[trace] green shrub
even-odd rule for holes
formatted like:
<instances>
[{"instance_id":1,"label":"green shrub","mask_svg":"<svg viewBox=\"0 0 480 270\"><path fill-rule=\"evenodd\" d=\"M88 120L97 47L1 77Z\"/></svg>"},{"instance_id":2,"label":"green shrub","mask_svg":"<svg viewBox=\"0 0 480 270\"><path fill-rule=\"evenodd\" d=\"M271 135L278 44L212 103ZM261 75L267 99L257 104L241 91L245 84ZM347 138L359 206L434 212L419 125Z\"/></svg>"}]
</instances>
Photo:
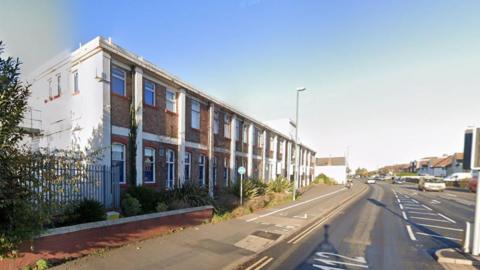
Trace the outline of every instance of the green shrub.
<instances>
[{"instance_id":1,"label":"green shrub","mask_svg":"<svg viewBox=\"0 0 480 270\"><path fill-rule=\"evenodd\" d=\"M186 201L182 200L175 200L171 202L170 203L168 207L169 210L174 210L187 208L191 207Z\"/></svg>"},{"instance_id":2,"label":"green shrub","mask_svg":"<svg viewBox=\"0 0 480 270\"><path fill-rule=\"evenodd\" d=\"M321 184L332 185L336 184L335 180L322 173L316 177L313 182L316 184Z\"/></svg>"},{"instance_id":3,"label":"green shrub","mask_svg":"<svg viewBox=\"0 0 480 270\"><path fill-rule=\"evenodd\" d=\"M142 212L142 208L140 203L137 199L133 197L128 193L127 192L121 202L122 209L124 214L127 216L132 216L140 214Z\"/></svg>"},{"instance_id":4,"label":"green shrub","mask_svg":"<svg viewBox=\"0 0 480 270\"><path fill-rule=\"evenodd\" d=\"M258 180L254 179L248 179L243 181L243 185L242 189L243 197L244 200L248 200L258 196L264 195L266 191L267 187L268 186L264 183ZM233 187L232 190L233 194L240 196L240 181L237 181Z\"/></svg>"},{"instance_id":5,"label":"green shrub","mask_svg":"<svg viewBox=\"0 0 480 270\"><path fill-rule=\"evenodd\" d=\"M157 192L153 189L148 187L142 186L133 186L128 189L126 193L127 193L133 197L133 198L137 199L141 206L143 213L149 213L154 212L156 211L156 207L159 200L159 196Z\"/></svg>"},{"instance_id":6,"label":"green shrub","mask_svg":"<svg viewBox=\"0 0 480 270\"><path fill-rule=\"evenodd\" d=\"M169 204L173 203L175 201L181 201L185 202L185 205L189 205L191 207L195 207L213 204L212 200L209 196L208 191L205 187L201 187L190 182L186 182L182 187L173 189L168 191L163 194L163 201Z\"/></svg>"},{"instance_id":7,"label":"green shrub","mask_svg":"<svg viewBox=\"0 0 480 270\"><path fill-rule=\"evenodd\" d=\"M159 202L156 207L156 211L159 212L163 212L168 210L168 205L167 207L166 203L163 202Z\"/></svg>"},{"instance_id":8,"label":"green shrub","mask_svg":"<svg viewBox=\"0 0 480 270\"><path fill-rule=\"evenodd\" d=\"M276 179L268 183L268 184L267 188L268 192L281 193L291 192L292 190L293 185L292 184L290 181L283 177L277 177Z\"/></svg>"},{"instance_id":9,"label":"green shrub","mask_svg":"<svg viewBox=\"0 0 480 270\"><path fill-rule=\"evenodd\" d=\"M64 212L63 218L60 220L59 225L65 226L90 222L100 221L106 219L106 213L105 209L101 203L95 200L89 199L85 199L79 202L73 203L67 206Z\"/></svg>"}]
</instances>

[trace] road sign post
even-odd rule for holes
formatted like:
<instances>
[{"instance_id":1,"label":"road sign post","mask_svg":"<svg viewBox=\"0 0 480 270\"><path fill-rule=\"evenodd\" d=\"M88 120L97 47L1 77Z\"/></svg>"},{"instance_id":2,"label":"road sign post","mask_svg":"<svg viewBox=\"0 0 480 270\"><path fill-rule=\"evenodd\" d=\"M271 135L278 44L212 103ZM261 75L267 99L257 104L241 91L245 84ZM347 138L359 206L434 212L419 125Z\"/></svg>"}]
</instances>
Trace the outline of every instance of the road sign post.
<instances>
[{"instance_id":1,"label":"road sign post","mask_svg":"<svg viewBox=\"0 0 480 270\"><path fill-rule=\"evenodd\" d=\"M238 172L240 175L240 205L243 205L243 175L245 174L246 170L243 166L242 166L238 168Z\"/></svg>"},{"instance_id":2,"label":"road sign post","mask_svg":"<svg viewBox=\"0 0 480 270\"><path fill-rule=\"evenodd\" d=\"M473 238L472 253L474 256L478 256L480 253L480 193L478 190L478 185L480 165L480 127L475 127L475 128L467 130L466 133L472 133L470 141L465 140L465 145L471 145L471 157L470 162L472 173L472 179L477 181L477 186L476 199L475 210Z\"/></svg>"}]
</instances>

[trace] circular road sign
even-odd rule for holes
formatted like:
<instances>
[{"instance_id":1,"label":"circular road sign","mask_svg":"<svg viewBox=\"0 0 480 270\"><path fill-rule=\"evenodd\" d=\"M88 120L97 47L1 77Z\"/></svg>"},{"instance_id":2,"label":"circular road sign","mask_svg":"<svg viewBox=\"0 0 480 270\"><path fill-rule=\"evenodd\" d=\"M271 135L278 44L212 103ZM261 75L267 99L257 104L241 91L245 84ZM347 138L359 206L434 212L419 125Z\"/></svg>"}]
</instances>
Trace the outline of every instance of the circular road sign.
<instances>
[{"instance_id":1,"label":"circular road sign","mask_svg":"<svg viewBox=\"0 0 480 270\"><path fill-rule=\"evenodd\" d=\"M243 175L246 171L245 167L242 166L238 168L238 173L241 175Z\"/></svg>"}]
</instances>

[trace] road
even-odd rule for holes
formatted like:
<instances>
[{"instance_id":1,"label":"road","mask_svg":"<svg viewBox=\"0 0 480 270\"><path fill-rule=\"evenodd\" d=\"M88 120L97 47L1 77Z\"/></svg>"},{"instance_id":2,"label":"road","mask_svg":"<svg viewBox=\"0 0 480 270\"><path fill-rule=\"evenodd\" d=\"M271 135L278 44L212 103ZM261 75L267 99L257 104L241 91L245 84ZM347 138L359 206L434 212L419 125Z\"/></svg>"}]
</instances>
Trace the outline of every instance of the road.
<instances>
[{"instance_id":1,"label":"road","mask_svg":"<svg viewBox=\"0 0 480 270\"><path fill-rule=\"evenodd\" d=\"M341 269L467 269L456 266L438 264L432 256L435 250L448 247L461 247L464 225L466 221L473 221L474 201L474 195L466 192L448 190L442 193L436 192L419 192L414 184L396 185L380 182L370 186L370 190L357 202L353 206L346 208L335 216L323 222L314 230L310 230L307 235L297 241L295 235L281 242L258 255L245 269L326 269L330 270Z\"/></svg>"}]
</instances>

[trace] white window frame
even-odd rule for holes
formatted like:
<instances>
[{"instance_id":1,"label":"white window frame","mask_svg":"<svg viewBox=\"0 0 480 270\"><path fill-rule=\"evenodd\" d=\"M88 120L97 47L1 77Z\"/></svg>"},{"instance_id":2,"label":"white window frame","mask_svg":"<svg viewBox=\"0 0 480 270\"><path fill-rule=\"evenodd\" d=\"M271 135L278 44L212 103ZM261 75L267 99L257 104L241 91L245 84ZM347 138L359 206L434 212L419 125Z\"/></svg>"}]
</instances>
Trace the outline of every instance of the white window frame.
<instances>
[{"instance_id":1,"label":"white window frame","mask_svg":"<svg viewBox=\"0 0 480 270\"><path fill-rule=\"evenodd\" d=\"M213 182L213 186L216 187L217 183L217 171L218 161L217 157L213 157L213 169L212 176Z\"/></svg>"},{"instance_id":2,"label":"white window frame","mask_svg":"<svg viewBox=\"0 0 480 270\"><path fill-rule=\"evenodd\" d=\"M50 78L49 77L48 82L49 98L52 98L53 96L53 89L52 84L53 86L52 78Z\"/></svg>"},{"instance_id":3,"label":"white window frame","mask_svg":"<svg viewBox=\"0 0 480 270\"><path fill-rule=\"evenodd\" d=\"M228 178L229 180L229 174L230 170L228 160L227 158L224 158L224 169L223 171L224 185L226 187L230 186L228 185L229 183Z\"/></svg>"},{"instance_id":4,"label":"white window frame","mask_svg":"<svg viewBox=\"0 0 480 270\"><path fill-rule=\"evenodd\" d=\"M218 134L219 132L219 126L220 122L219 119L220 115L219 117L219 112L217 111L214 112L214 117L213 130L214 134Z\"/></svg>"},{"instance_id":5,"label":"white window frame","mask_svg":"<svg viewBox=\"0 0 480 270\"><path fill-rule=\"evenodd\" d=\"M113 78L114 77L118 79L123 80L123 85L124 85L123 89L123 93L122 96L126 96L126 71L120 67L118 66L112 65L112 69L111 73L112 75L112 80ZM114 69L116 69L122 72L123 74L123 79L122 77L118 75L113 72ZM110 91L116 94L119 94L113 90L113 87ZM113 83L112 84L113 86Z\"/></svg>"},{"instance_id":6,"label":"white window frame","mask_svg":"<svg viewBox=\"0 0 480 270\"><path fill-rule=\"evenodd\" d=\"M153 173L152 178L153 178L152 181L145 181L145 176L144 179L144 183L155 183L156 181L156 175L155 160L156 160L155 156L156 152L154 148L150 147L145 147L144 150L144 168L145 166L145 162L146 162L145 158L147 150L152 152L152 158L153 158L151 162L152 164Z\"/></svg>"},{"instance_id":7,"label":"white window frame","mask_svg":"<svg viewBox=\"0 0 480 270\"><path fill-rule=\"evenodd\" d=\"M206 168L206 156L202 154L199 157L198 161L199 181L200 186L205 186ZM200 174L200 167L202 167L202 174Z\"/></svg>"},{"instance_id":8,"label":"white window frame","mask_svg":"<svg viewBox=\"0 0 480 270\"><path fill-rule=\"evenodd\" d=\"M123 163L123 179L120 179L119 183L122 184L126 184L126 147L124 144L118 143L112 143L112 152L114 151L114 147L117 146L121 147L123 155L122 156L122 160L114 160L117 161L122 161ZM113 154L112 155L113 157Z\"/></svg>"},{"instance_id":9,"label":"white window frame","mask_svg":"<svg viewBox=\"0 0 480 270\"><path fill-rule=\"evenodd\" d=\"M176 93L173 91L169 89L167 89L166 92L166 110L176 113ZM169 103L170 105L173 108L169 108ZM171 95L171 97L168 96ZM172 97L174 98L171 98Z\"/></svg>"},{"instance_id":10,"label":"white window frame","mask_svg":"<svg viewBox=\"0 0 480 270\"><path fill-rule=\"evenodd\" d=\"M242 124L241 122L237 120L236 123L235 129L236 135L236 141L239 141L240 139L240 135L242 134L241 127L242 129Z\"/></svg>"},{"instance_id":11,"label":"white window frame","mask_svg":"<svg viewBox=\"0 0 480 270\"><path fill-rule=\"evenodd\" d=\"M73 73L73 93L76 94L80 93L79 84L79 75L78 70L75 70Z\"/></svg>"},{"instance_id":12,"label":"white window frame","mask_svg":"<svg viewBox=\"0 0 480 270\"><path fill-rule=\"evenodd\" d=\"M169 149L167 149L165 154L166 160L167 171L166 178L166 185L167 189L173 189L175 186L175 153L173 150ZM169 159L169 155L171 155L172 158L173 156L173 161ZM169 179L169 176L171 176L171 179Z\"/></svg>"},{"instance_id":13,"label":"white window frame","mask_svg":"<svg viewBox=\"0 0 480 270\"><path fill-rule=\"evenodd\" d=\"M246 125L242 127L242 142L244 143L248 143L248 128Z\"/></svg>"},{"instance_id":14,"label":"white window frame","mask_svg":"<svg viewBox=\"0 0 480 270\"><path fill-rule=\"evenodd\" d=\"M258 134L257 132L258 147L263 148L264 144L263 139L263 131L259 130L257 130Z\"/></svg>"},{"instance_id":15,"label":"white window frame","mask_svg":"<svg viewBox=\"0 0 480 270\"><path fill-rule=\"evenodd\" d=\"M225 113L224 116L224 137L230 139L231 137L231 120L229 115Z\"/></svg>"},{"instance_id":16,"label":"white window frame","mask_svg":"<svg viewBox=\"0 0 480 270\"><path fill-rule=\"evenodd\" d=\"M274 151L274 137L272 137L274 136L270 137L270 140L269 145L270 151Z\"/></svg>"},{"instance_id":17,"label":"white window frame","mask_svg":"<svg viewBox=\"0 0 480 270\"><path fill-rule=\"evenodd\" d=\"M156 94L155 96L156 88L155 83L152 81L145 79L144 82L144 103L150 106L155 106L156 104ZM153 97L153 104L150 104L146 102L146 98L145 98L147 91L151 93L152 93ZM153 86L153 88L150 88L146 86L149 85Z\"/></svg>"},{"instance_id":18,"label":"white window frame","mask_svg":"<svg viewBox=\"0 0 480 270\"><path fill-rule=\"evenodd\" d=\"M55 98L62 96L61 95L62 90L61 87L61 77L62 77L60 73L58 74L56 74L56 94L52 96Z\"/></svg>"},{"instance_id":19,"label":"white window frame","mask_svg":"<svg viewBox=\"0 0 480 270\"><path fill-rule=\"evenodd\" d=\"M185 180L191 180L191 153L187 152L185 152L185 172L188 172L188 177L187 179L187 174L183 175L185 176Z\"/></svg>"},{"instance_id":20,"label":"white window frame","mask_svg":"<svg viewBox=\"0 0 480 270\"><path fill-rule=\"evenodd\" d=\"M191 128L198 129L200 129L201 115L201 106L199 101L193 100L192 99L191 106ZM198 115L198 119L197 117Z\"/></svg>"}]
</instances>

